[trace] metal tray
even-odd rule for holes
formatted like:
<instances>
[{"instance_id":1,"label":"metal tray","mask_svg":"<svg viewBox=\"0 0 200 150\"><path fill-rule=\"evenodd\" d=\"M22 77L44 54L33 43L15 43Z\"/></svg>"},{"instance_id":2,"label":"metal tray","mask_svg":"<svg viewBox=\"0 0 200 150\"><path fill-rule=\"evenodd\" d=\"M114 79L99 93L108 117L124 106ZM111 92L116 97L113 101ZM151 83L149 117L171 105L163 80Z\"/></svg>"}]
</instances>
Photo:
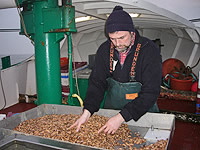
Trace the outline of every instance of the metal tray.
<instances>
[{"instance_id":1,"label":"metal tray","mask_svg":"<svg viewBox=\"0 0 200 150\"><path fill-rule=\"evenodd\" d=\"M42 104L42 105L27 111L0 121L0 149L5 149L7 150L15 148L22 149L28 149L32 150L37 149L80 149L88 150L97 149L101 149L99 148L91 147L73 143L50 139L45 138L37 136L28 135L14 131L12 130L22 122L26 120L37 118L49 114L80 114L82 111L82 107L64 105ZM134 132L139 132L141 136L147 139L146 145L156 142L159 139L168 138L168 143L166 149L169 149L170 143L175 127L175 116L171 114L147 113L143 116L136 122L132 120L127 123L130 129ZM105 109L101 109L95 114L100 115L107 117L115 116L119 111L115 110Z\"/></svg>"}]
</instances>

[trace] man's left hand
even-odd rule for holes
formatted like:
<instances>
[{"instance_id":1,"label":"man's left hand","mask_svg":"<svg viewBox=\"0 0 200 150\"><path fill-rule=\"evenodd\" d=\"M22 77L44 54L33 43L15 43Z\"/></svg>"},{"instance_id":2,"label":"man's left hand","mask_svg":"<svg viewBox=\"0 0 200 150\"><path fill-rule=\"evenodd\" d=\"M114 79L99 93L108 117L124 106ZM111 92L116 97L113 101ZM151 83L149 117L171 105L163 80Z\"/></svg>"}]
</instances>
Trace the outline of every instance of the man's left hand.
<instances>
[{"instance_id":1,"label":"man's left hand","mask_svg":"<svg viewBox=\"0 0 200 150\"><path fill-rule=\"evenodd\" d=\"M104 133L110 134L114 134L119 127L121 126L122 122L123 122L125 121L123 117L122 117L120 113L119 113L115 116L114 116L108 120L104 126L100 128L101 129L97 132L99 133L103 131L104 129Z\"/></svg>"}]
</instances>

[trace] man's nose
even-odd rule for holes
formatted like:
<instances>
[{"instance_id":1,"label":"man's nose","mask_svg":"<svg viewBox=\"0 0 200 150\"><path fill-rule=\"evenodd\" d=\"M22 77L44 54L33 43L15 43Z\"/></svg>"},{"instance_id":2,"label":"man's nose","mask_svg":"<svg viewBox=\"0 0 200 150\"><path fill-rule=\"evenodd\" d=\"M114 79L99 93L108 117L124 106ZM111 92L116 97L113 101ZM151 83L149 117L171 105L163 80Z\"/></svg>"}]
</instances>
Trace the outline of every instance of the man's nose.
<instances>
[{"instance_id":1,"label":"man's nose","mask_svg":"<svg viewBox=\"0 0 200 150\"><path fill-rule=\"evenodd\" d=\"M115 39L115 46L119 47L118 46L120 45L120 43L119 39Z\"/></svg>"}]
</instances>

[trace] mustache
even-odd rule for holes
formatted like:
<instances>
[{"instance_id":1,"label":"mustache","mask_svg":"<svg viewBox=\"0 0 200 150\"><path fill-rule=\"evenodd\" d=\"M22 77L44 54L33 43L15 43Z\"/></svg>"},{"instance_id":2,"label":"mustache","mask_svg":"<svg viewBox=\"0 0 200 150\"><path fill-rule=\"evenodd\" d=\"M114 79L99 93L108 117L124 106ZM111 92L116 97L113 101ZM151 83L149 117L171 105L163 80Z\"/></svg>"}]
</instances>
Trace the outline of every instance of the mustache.
<instances>
[{"instance_id":1,"label":"mustache","mask_svg":"<svg viewBox=\"0 0 200 150\"><path fill-rule=\"evenodd\" d=\"M126 46L124 45L122 46L115 46L116 49L120 49L127 48L130 46ZM124 47L122 48L119 47Z\"/></svg>"},{"instance_id":2,"label":"mustache","mask_svg":"<svg viewBox=\"0 0 200 150\"><path fill-rule=\"evenodd\" d=\"M122 49L126 49L130 46L121 45L119 46L115 46L115 49L120 49L118 50ZM123 48L120 48L121 47Z\"/></svg>"},{"instance_id":3,"label":"mustache","mask_svg":"<svg viewBox=\"0 0 200 150\"><path fill-rule=\"evenodd\" d=\"M126 46L123 48L115 47L116 50L120 52L124 52L127 51L128 47Z\"/></svg>"}]
</instances>

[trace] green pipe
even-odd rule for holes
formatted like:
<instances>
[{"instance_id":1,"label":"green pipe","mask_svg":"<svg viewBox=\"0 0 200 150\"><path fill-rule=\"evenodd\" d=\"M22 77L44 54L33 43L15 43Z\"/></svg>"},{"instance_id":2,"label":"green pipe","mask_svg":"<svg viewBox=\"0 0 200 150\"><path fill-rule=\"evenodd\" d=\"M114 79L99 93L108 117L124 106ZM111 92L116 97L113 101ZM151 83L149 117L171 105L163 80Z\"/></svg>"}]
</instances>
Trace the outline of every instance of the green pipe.
<instances>
[{"instance_id":1,"label":"green pipe","mask_svg":"<svg viewBox=\"0 0 200 150\"><path fill-rule=\"evenodd\" d=\"M61 104L62 102L61 85L61 80L60 61L60 45L59 43L62 39L62 37L58 38L57 34L60 34L58 33L44 33L43 31L43 27L42 8L47 6L47 3L44 1L36 1L33 6L33 10L35 25L35 35L34 39L35 45L35 53L36 75L37 88L38 100L38 104Z\"/></svg>"},{"instance_id":2,"label":"green pipe","mask_svg":"<svg viewBox=\"0 0 200 150\"><path fill-rule=\"evenodd\" d=\"M68 40L68 51L69 65L69 81L70 93L68 97L68 104L70 105L74 105L72 94L74 94L73 91L73 79L72 64L72 45L71 32L66 32L66 33Z\"/></svg>"}]
</instances>

